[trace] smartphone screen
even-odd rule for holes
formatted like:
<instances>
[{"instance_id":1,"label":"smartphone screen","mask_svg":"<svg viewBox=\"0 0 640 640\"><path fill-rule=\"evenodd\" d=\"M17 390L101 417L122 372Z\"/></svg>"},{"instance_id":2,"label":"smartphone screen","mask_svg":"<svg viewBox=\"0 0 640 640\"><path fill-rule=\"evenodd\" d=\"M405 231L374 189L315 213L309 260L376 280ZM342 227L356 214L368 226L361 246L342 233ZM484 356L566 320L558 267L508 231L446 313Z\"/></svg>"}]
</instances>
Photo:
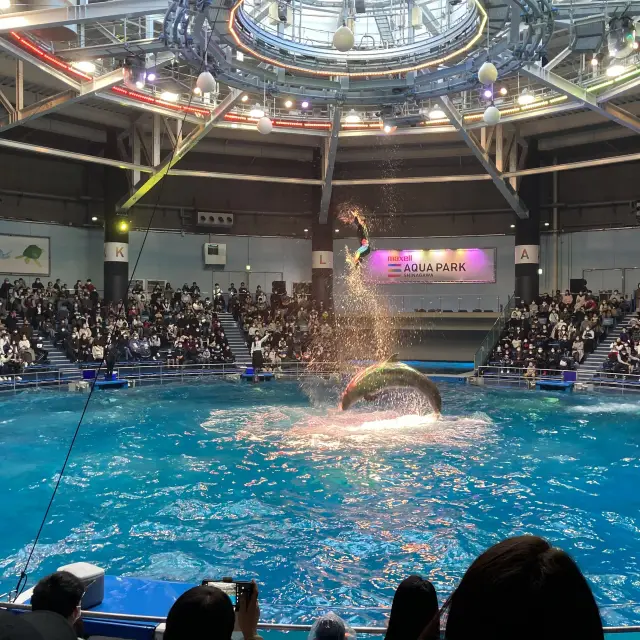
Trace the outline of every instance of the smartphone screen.
<instances>
[{"instance_id":1,"label":"smartphone screen","mask_svg":"<svg viewBox=\"0 0 640 640\"><path fill-rule=\"evenodd\" d=\"M236 583L232 582L204 581L206 582L202 583L207 586L211 586L219 588L222 591L229 597L234 607L237 606L237 596Z\"/></svg>"}]
</instances>

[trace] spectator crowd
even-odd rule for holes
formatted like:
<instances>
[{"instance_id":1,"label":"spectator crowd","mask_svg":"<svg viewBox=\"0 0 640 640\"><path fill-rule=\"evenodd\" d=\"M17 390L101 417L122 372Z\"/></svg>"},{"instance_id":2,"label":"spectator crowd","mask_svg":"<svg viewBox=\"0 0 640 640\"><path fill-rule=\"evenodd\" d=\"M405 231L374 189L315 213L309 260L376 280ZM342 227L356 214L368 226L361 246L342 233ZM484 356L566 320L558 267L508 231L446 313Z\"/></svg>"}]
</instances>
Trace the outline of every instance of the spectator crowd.
<instances>
[{"instance_id":1,"label":"spectator crowd","mask_svg":"<svg viewBox=\"0 0 640 640\"><path fill-rule=\"evenodd\" d=\"M133 286L126 301L108 304L102 298L90 279L84 281L78 280L72 288L58 280L44 284L37 278L29 287L22 278L11 283L7 277L0 288L0 372L16 373L33 363L46 363L47 354L38 339L42 336L50 338L56 347L62 348L71 362L101 362L106 356L107 347L114 352L117 361L158 361L162 350L169 365L196 363L229 363L235 360L219 318L220 302L208 297L203 298L196 281L175 290L168 282L165 287L156 286L150 295L138 283Z\"/></svg>"},{"instance_id":2,"label":"spectator crowd","mask_svg":"<svg viewBox=\"0 0 640 640\"><path fill-rule=\"evenodd\" d=\"M536 373L577 369L623 316L631 310L631 302L616 291L607 297L597 297L587 290L574 295L567 290L563 295L559 290L552 296L544 293L529 304L521 302L514 308L489 359L488 365L524 370L526 377L534 378Z\"/></svg>"},{"instance_id":3,"label":"spectator crowd","mask_svg":"<svg viewBox=\"0 0 640 640\"><path fill-rule=\"evenodd\" d=\"M599 609L589 585L573 558L540 537L525 535L503 540L483 552L473 561L452 593L439 608L437 592L429 581L415 574L402 581L394 595L384 640L507 640L605 640ZM216 587L205 582L181 594L168 611L164 633L165 640L231 640L234 630L241 633L244 640L257 640L259 618L258 587L255 582L240 591L235 608L228 595ZM83 635L81 603L85 587L82 581L71 573L60 571L42 579L34 588L31 600L33 611L19 616L0 611L0 636L5 640L72 640ZM356 640L354 630L339 616L332 612L322 616L312 625L308 640Z\"/></svg>"}]
</instances>

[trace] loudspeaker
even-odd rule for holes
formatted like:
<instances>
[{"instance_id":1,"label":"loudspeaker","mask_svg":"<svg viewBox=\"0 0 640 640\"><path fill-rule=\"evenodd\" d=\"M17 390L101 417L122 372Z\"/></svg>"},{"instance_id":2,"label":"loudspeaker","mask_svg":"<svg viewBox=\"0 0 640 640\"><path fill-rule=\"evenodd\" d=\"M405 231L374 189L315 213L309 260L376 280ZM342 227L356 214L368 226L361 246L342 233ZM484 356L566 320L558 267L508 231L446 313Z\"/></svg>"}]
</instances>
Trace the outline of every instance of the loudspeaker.
<instances>
[{"instance_id":1,"label":"loudspeaker","mask_svg":"<svg viewBox=\"0 0 640 640\"><path fill-rule=\"evenodd\" d=\"M284 281L272 281L272 293L282 295L286 295L286 282Z\"/></svg>"},{"instance_id":2,"label":"loudspeaker","mask_svg":"<svg viewBox=\"0 0 640 640\"><path fill-rule=\"evenodd\" d=\"M588 282L584 279L570 279L570 292L575 294L579 293L586 288Z\"/></svg>"},{"instance_id":3,"label":"loudspeaker","mask_svg":"<svg viewBox=\"0 0 640 640\"><path fill-rule=\"evenodd\" d=\"M366 12L365 1L366 0L355 0L355 5L356 13L360 13L361 14Z\"/></svg>"}]
</instances>

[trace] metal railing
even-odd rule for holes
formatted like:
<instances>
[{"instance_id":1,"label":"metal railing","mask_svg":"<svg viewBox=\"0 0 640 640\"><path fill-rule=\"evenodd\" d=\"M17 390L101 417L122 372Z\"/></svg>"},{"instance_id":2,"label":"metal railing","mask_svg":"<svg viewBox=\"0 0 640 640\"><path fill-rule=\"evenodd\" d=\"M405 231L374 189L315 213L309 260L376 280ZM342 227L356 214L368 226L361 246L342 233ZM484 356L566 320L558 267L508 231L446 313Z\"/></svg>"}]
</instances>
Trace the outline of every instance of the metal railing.
<instances>
[{"instance_id":1,"label":"metal railing","mask_svg":"<svg viewBox=\"0 0 640 640\"><path fill-rule=\"evenodd\" d=\"M414 294L406 295L390 294L385 296L390 310L398 312L416 312L420 311L433 312L489 312L498 313L502 310L500 296L467 294L457 295L424 295Z\"/></svg>"},{"instance_id":2,"label":"metal railing","mask_svg":"<svg viewBox=\"0 0 640 640\"><path fill-rule=\"evenodd\" d=\"M113 368L118 378L141 383L166 384L174 382L181 383L204 378L243 374L245 370L245 366L234 363L198 363L182 365L169 365L163 362L140 364L123 364ZM96 375L105 373L105 367L79 365L76 371L55 369L34 371L28 369L18 374L11 374L6 381L0 380L0 393L5 392L17 393L27 389L46 388L61 388L69 384L85 380L91 385ZM308 362L292 361L285 361L273 366L273 372L278 378L291 379L302 379L308 377L319 377L335 375L338 370L337 362L314 363L311 367ZM94 378L84 378L84 372L93 372ZM267 364L264 371L271 371L271 365ZM69 367L75 366L69 363Z\"/></svg>"},{"instance_id":3,"label":"metal railing","mask_svg":"<svg viewBox=\"0 0 640 640\"><path fill-rule=\"evenodd\" d=\"M514 295L510 296L496 321L477 350L474 355L474 367L476 370L480 367L485 364L500 336L502 331L508 320L519 299Z\"/></svg>"},{"instance_id":4,"label":"metal railing","mask_svg":"<svg viewBox=\"0 0 640 640\"><path fill-rule=\"evenodd\" d=\"M98 612L89 610L82 610L81 615L86 620L98 620L145 623L156 625L166 622L166 616L151 616L131 614ZM258 622L258 629L272 631L301 631L308 632L312 629L312 624L270 623ZM385 635L387 627L353 627L354 633L368 635ZM640 633L640 626L627 626L603 627L604 633ZM0 609L26 611L30 611L32 606L24 604L4 602L0 602Z\"/></svg>"}]
</instances>

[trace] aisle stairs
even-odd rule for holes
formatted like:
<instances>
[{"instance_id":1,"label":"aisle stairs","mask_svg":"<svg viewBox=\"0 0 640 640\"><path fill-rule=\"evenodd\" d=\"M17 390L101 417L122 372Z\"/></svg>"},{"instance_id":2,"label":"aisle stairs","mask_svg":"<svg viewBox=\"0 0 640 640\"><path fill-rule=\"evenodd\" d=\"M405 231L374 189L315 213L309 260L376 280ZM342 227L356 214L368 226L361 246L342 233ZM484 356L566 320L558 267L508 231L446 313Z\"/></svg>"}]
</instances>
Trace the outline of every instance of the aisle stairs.
<instances>
[{"instance_id":1,"label":"aisle stairs","mask_svg":"<svg viewBox=\"0 0 640 640\"><path fill-rule=\"evenodd\" d=\"M227 312L219 312L218 317L234 356L235 356L236 364L240 367L247 367L251 366L251 359L244 335L235 320L232 314Z\"/></svg>"},{"instance_id":2,"label":"aisle stairs","mask_svg":"<svg viewBox=\"0 0 640 640\"><path fill-rule=\"evenodd\" d=\"M580 375L589 379L601 371L602 365L606 360L610 351L610 345L620 336L622 332L630 323L635 314L630 312L621 320L615 328L608 333L606 338L597 346L593 353L589 354L579 368Z\"/></svg>"},{"instance_id":3,"label":"aisle stairs","mask_svg":"<svg viewBox=\"0 0 640 640\"><path fill-rule=\"evenodd\" d=\"M59 370L63 378L72 380L82 378L82 371L78 368L76 364L71 362L63 350L53 345L53 341L49 338L41 335L39 339L43 346L42 348L48 351L48 356L49 366ZM19 331L24 324L24 319L18 319Z\"/></svg>"}]
</instances>

